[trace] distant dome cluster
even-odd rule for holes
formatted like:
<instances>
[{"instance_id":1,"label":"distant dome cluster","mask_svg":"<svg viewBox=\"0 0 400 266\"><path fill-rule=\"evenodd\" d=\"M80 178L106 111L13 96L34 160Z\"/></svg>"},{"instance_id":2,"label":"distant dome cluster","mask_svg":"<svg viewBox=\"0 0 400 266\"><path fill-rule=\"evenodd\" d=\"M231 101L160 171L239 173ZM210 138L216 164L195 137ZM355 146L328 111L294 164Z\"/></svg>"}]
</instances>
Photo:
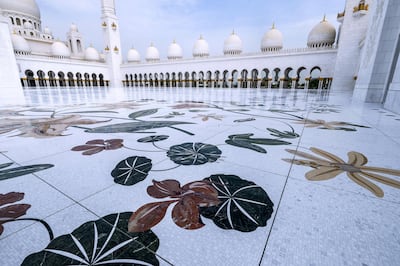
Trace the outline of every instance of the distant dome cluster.
<instances>
[{"instance_id":1,"label":"distant dome cluster","mask_svg":"<svg viewBox=\"0 0 400 266\"><path fill-rule=\"evenodd\" d=\"M326 20L326 16L324 19L314 27L313 27L308 36L307 47L312 48L330 47L335 44L336 36L336 30L334 26ZM263 35L261 42L260 49L262 53L275 52L283 49L283 35L281 31L276 28L274 23L271 28ZM240 37L234 31L224 40L223 54L227 56L240 55L243 51L243 43ZM200 35L199 39L195 41L193 48L192 54L194 58L205 58L210 55L208 42ZM183 58L183 51L180 45L174 40L169 46L167 56L168 60L178 60ZM145 61L150 62L156 62L160 61L159 53L156 47L152 44L147 49ZM127 60L130 63L139 63L141 59L139 52L133 48L128 51Z\"/></svg>"}]
</instances>

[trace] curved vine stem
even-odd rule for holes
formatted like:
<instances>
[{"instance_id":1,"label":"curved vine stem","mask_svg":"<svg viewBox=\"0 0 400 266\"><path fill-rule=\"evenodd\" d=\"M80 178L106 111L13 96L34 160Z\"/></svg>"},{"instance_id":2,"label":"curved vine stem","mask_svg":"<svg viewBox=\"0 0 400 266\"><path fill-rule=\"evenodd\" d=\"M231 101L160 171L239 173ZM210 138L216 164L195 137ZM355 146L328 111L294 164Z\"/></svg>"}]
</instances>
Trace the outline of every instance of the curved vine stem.
<instances>
[{"instance_id":1,"label":"curved vine stem","mask_svg":"<svg viewBox=\"0 0 400 266\"><path fill-rule=\"evenodd\" d=\"M304 118L300 116L295 115L280 111L276 111L276 112L281 114L290 116L297 119L286 118L270 116L261 115L245 113L243 112L231 110L227 110L222 107L220 107L216 105L209 105L213 108L215 108L223 111L232 113L237 114L245 115L249 116L266 118L279 119L293 120L298 121L298 119L303 120L304 120Z\"/></svg>"},{"instance_id":2,"label":"curved vine stem","mask_svg":"<svg viewBox=\"0 0 400 266\"><path fill-rule=\"evenodd\" d=\"M15 219L7 220L2 222L3 224L6 223L16 221L33 221L41 223L46 229L48 232L50 240L51 242L54 238L54 234L49 224L43 220L34 218L17 218L19 219Z\"/></svg>"},{"instance_id":3,"label":"curved vine stem","mask_svg":"<svg viewBox=\"0 0 400 266\"><path fill-rule=\"evenodd\" d=\"M160 151L160 150L155 151L145 150L135 149L128 147L124 145L123 148L125 148L129 150L137 151L142 152L164 152L164 150Z\"/></svg>"},{"instance_id":4,"label":"curved vine stem","mask_svg":"<svg viewBox=\"0 0 400 266\"><path fill-rule=\"evenodd\" d=\"M155 172L159 172L171 170L175 169L181 166L182 165L178 165L176 166L171 168L158 170L149 170Z\"/></svg>"},{"instance_id":5,"label":"curved vine stem","mask_svg":"<svg viewBox=\"0 0 400 266\"><path fill-rule=\"evenodd\" d=\"M169 151L166 149L162 148L155 144L154 140L152 143L152 145L158 149L162 150L163 151Z\"/></svg>"}]
</instances>

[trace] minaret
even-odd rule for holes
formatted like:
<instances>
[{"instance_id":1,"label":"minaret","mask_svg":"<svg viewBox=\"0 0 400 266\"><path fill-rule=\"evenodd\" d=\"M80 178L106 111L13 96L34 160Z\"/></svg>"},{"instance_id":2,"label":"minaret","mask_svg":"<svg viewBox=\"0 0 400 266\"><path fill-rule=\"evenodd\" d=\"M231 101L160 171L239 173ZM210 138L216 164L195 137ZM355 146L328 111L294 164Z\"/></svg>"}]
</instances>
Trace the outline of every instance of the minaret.
<instances>
[{"instance_id":1,"label":"minaret","mask_svg":"<svg viewBox=\"0 0 400 266\"><path fill-rule=\"evenodd\" d=\"M77 27L73 22L70 27L69 33L68 31L67 34L67 38L68 46L70 49L72 58L73 57L83 57L84 53L84 46L82 34L79 32Z\"/></svg>"},{"instance_id":2,"label":"minaret","mask_svg":"<svg viewBox=\"0 0 400 266\"><path fill-rule=\"evenodd\" d=\"M102 9L101 24L103 31L104 47L104 51L106 55L106 61L108 65L111 85L113 87L122 87L122 80L121 73L120 69L122 61L121 50L121 45L119 29L118 19L116 15L115 8L115 0L101 0L102 4Z\"/></svg>"},{"instance_id":3,"label":"minaret","mask_svg":"<svg viewBox=\"0 0 400 266\"><path fill-rule=\"evenodd\" d=\"M361 52L368 27L368 9L369 5L363 0L346 0L346 4L344 12L338 14L338 21L341 22L339 39L338 44L338 52L336 61L332 87L336 90L345 90L349 91L353 90L357 79L359 68L359 64L361 57ZM367 2L372 2L372 0L368 0Z\"/></svg>"}]
</instances>

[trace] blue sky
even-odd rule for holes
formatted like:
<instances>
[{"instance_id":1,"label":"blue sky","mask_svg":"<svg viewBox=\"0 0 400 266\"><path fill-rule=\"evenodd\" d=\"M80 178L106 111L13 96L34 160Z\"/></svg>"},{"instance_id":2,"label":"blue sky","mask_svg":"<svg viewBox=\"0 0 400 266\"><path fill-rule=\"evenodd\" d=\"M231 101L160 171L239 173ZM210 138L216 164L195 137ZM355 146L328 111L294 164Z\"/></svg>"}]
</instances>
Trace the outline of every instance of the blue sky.
<instances>
[{"instance_id":1,"label":"blue sky","mask_svg":"<svg viewBox=\"0 0 400 266\"><path fill-rule=\"evenodd\" d=\"M186 58L191 56L194 43L199 38L200 34L208 41L211 55L222 55L224 41L234 29L242 40L245 53L256 52L260 51L260 43L263 35L271 26L274 21L276 26L284 35L284 48L291 48L306 47L307 37L313 26L320 22L325 13L329 22L337 27L336 14L344 10L345 0L274 0L249 0L245 1L237 0L174 0L115 0L119 20L123 54L124 59L129 48L133 46L139 51L143 59L148 46L153 42L160 52L161 59L166 58L169 44L175 39L182 47ZM84 36L84 41L86 46L92 45L99 50L103 49L101 22L101 7L100 0L36 0L41 11L42 26L47 26L52 30L54 37L64 40L71 23L77 24L79 30Z\"/></svg>"}]
</instances>

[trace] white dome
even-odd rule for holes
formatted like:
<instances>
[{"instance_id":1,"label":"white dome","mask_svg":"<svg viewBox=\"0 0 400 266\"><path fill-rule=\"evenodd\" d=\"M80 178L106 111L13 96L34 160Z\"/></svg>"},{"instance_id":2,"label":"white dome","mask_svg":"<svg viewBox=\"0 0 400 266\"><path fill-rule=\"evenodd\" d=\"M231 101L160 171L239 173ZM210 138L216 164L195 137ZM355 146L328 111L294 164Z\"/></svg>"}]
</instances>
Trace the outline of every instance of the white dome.
<instances>
[{"instance_id":1,"label":"white dome","mask_svg":"<svg viewBox=\"0 0 400 266\"><path fill-rule=\"evenodd\" d=\"M233 32L232 33L225 41L224 44L224 54L226 55L231 54L238 54L242 53L242 42L238 35Z\"/></svg>"},{"instance_id":2,"label":"white dome","mask_svg":"<svg viewBox=\"0 0 400 266\"><path fill-rule=\"evenodd\" d=\"M127 57L127 61L130 62L140 62L141 60L140 54L139 53L136 49L132 48L128 51Z\"/></svg>"},{"instance_id":3,"label":"white dome","mask_svg":"<svg viewBox=\"0 0 400 266\"><path fill-rule=\"evenodd\" d=\"M335 43L336 35L336 30L334 26L327 21L325 17L324 18L319 24L318 24L313 28L309 34L307 43L308 47L319 47L330 46L334 44Z\"/></svg>"},{"instance_id":4,"label":"white dome","mask_svg":"<svg viewBox=\"0 0 400 266\"><path fill-rule=\"evenodd\" d=\"M279 30L275 28L274 24L271 29L267 32L264 35L261 44L261 50L262 52L279 50L283 48L283 35Z\"/></svg>"},{"instance_id":5,"label":"white dome","mask_svg":"<svg viewBox=\"0 0 400 266\"><path fill-rule=\"evenodd\" d=\"M176 43L175 39L169 46L168 51L168 56L167 54L168 59L179 59L183 58L183 51L180 45Z\"/></svg>"},{"instance_id":6,"label":"white dome","mask_svg":"<svg viewBox=\"0 0 400 266\"><path fill-rule=\"evenodd\" d=\"M51 53L53 56L64 57L70 57L71 52L70 51L68 47L63 42L59 41L56 41L52 44L51 49Z\"/></svg>"},{"instance_id":7,"label":"white dome","mask_svg":"<svg viewBox=\"0 0 400 266\"><path fill-rule=\"evenodd\" d=\"M29 22L25 22L23 25L25 29L27 29L32 30L33 28L33 24Z\"/></svg>"},{"instance_id":8,"label":"white dome","mask_svg":"<svg viewBox=\"0 0 400 266\"><path fill-rule=\"evenodd\" d=\"M78 32L78 29L76 24L72 23L70 26L70 31L73 32Z\"/></svg>"},{"instance_id":9,"label":"white dome","mask_svg":"<svg viewBox=\"0 0 400 266\"><path fill-rule=\"evenodd\" d=\"M46 27L45 26L44 32L45 34L52 35L52 32L50 28Z\"/></svg>"},{"instance_id":10,"label":"white dome","mask_svg":"<svg viewBox=\"0 0 400 266\"><path fill-rule=\"evenodd\" d=\"M17 13L23 14L34 17L35 18L40 19L40 11L37 5L35 0L0 0L0 8L4 11L11 11Z\"/></svg>"},{"instance_id":11,"label":"white dome","mask_svg":"<svg viewBox=\"0 0 400 266\"><path fill-rule=\"evenodd\" d=\"M146 61L150 62L153 61L159 61L160 59L160 57L158 49L152 44L147 48L146 55Z\"/></svg>"},{"instance_id":12,"label":"white dome","mask_svg":"<svg viewBox=\"0 0 400 266\"><path fill-rule=\"evenodd\" d=\"M31 52L31 49L27 41L21 36L16 34L12 34L11 37L12 44L15 51L24 52Z\"/></svg>"},{"instance_id":13,"label":"white dome","mask_svg":"<svg viewBox=\"0 0 400 266\"><path fill-rule=\"evenodd\" d=\"M200 38L195 42L193 50L193 56L196 57L205 57L209 56L209 46L207 41L202 38L204 37L200 36Z\"/></svg>"},{"instance_id":14,"label":"white dome","mask_svg":"<svg viewBox=\"0 0 400 266\"><path fill-rule=\"evenodd\" d=\"M85 53L85 60L92 61L98 61L100 60L100 56L98 52L94 47L90 46L91 47L86 48Z\"/></svg>"}]
</instances>

